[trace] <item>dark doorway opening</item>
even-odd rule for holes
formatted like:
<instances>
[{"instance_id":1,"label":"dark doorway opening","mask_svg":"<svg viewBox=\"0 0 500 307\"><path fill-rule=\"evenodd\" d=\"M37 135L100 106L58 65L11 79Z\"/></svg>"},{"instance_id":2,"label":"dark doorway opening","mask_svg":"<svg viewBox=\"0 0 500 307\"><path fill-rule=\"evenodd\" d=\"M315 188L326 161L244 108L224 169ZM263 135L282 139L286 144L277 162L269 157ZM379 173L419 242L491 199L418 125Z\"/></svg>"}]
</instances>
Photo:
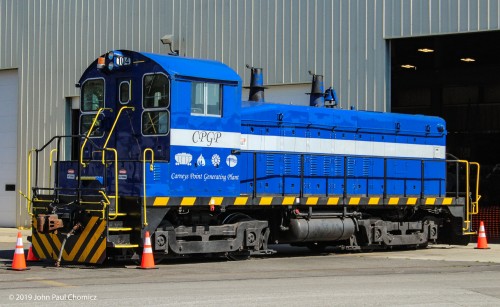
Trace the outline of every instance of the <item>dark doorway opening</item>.
<instances>
[{"instance_id":1,"label":"dark doorway opening","mask_svg":"<svg viewBox=\"0 0 500 307\"><path fill-rule=\"evenodd\" d=\"M446 120L448 133L447 140L447 152L460 158L480 162L482 169L481 188L482 204L500 204L500 43L500 31L489 31L489 32L396 39L391 41L391 58L392 112L441 116Z\"/></svg>"},{"instance_id":2,"label":"dark doorway opening","mask_svg":"<svg viewBox=\"0 0 500 307\"><path fill-rule=\"evenodd\" d=\"M79 129L80 113L79 109L72 109L71 112L71 134L74 135L79 135ZM79 160L80 148L80 139L76 138L72 138L71 141L71 160Z\"/></svg>"}]
</instances>

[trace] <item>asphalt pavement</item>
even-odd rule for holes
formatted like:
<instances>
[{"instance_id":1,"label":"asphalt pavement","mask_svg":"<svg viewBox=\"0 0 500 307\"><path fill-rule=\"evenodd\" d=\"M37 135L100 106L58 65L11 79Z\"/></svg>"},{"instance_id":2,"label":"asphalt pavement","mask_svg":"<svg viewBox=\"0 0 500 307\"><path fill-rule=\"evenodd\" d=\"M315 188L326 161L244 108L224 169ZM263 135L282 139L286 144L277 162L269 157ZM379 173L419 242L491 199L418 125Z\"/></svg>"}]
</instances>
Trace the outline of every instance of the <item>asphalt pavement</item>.
<instances>
[{"instance_id":1,"label":"asphalt pavement","mask_svg":"<svg viewBox=\"0 0 500 307\"><path fill-rule=\"evenodd\" d=\"M465 247L435 245L426 249L416 250L363 253L336 253L329 251L322 253L312 253L306 249L288 246L272 246L279 252L273 255L242 261L229 261L219 258L190 258L173 260L167 259L152 270L137 270L137 264L132 263L110 266L90 266L65 264L57 269L52 262L29 263L30 270L18 272L8 269L13 252L17 230L2 234L14 241L0 244L0 306L109 306L249 306L412 306L500 306L500 250L498 245L493 245L487 250L475 250L473 244Z\"/></svg>"}]
</instances>

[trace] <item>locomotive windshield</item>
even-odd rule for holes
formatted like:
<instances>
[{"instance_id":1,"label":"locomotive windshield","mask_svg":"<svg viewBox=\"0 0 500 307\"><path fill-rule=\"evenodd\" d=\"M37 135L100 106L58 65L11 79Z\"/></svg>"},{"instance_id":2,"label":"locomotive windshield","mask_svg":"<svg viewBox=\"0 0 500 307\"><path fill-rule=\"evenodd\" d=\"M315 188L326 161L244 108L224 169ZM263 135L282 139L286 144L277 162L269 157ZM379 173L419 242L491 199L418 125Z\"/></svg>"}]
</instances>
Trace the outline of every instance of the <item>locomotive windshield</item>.
<instances>
[{"instance_id":1,"label":"locomotive windshield","mask_svg":"<svg viewBox=\"0 0 500 307\"><path fill-rule=\"evenodd\" d=\"M84 82L81 91L81 97L82 101L81 106L81 111L88 114L82 114L80 121L80 134L87 134L91 126L96 113L99 109L104 107L105 87L105 83L103 79L91 79ZM101 128L101 120L100 118L96 120L95 127L92 132L91 137L100 137L105 133Z\"/></svg>"},{"instance_id":2,"label":"locomotive windshield","mask_svg":"<svg viewBox=\"0 0 500 307\"><path fill-rule=\"evenodd\" d=\"M142 118L142 124L143 122L142 130L144 135L151 135L168 134L169 129L169 115L168 111L152 111L148 112L144 112Z\"/></svg>"},{"instance_id":3,"label":"locomotive windshield","mask_svg":"<svg viewBox=\"0 0 500 307\"><path fill-rule=\"evenodd\" d=\"M142 131L143 135L165 135L169 133L169 125L170 117L168 109L170 101L170 96L169 98L170 91L169 89L170 85L169 80L166 75L157 73L155 74L149 74L144 76L143 83L143 105L144 111L142 115Z\"/></svg>"},{"instance_id":4,"label":"locomotive windshield","mask_svg":"<svg viewBox=\"0 0 500 307\"><path fill-rule=\"evenodd\" d=\"M95 114L85 114L87 115L82 115L80 121L81 126L80 129L82 135L87 135L88 132L94 120L95 116ZM90 137L101 137L104 135L104 131L101 126L102 117L103 117L101 113L101 117L97 119L93 129L90 135Z\"/></svg>"},{"instance_id":5,"label":"locomotive windshield","mask_svg":"<svg viewBox=\"0 0 500 307\"><path fill-rule=\"evenodd\" d=\"M104 79L92 79L94 80L89 80L84 83L82 87L82 102L81 107L83 112L96 111L104 106Z\"/></svg>"},{"instance_id":6,"label":"locomotive windshield","mask_svg":"<svg viewBox=\"0 0 500 307\"><path fill-rule=\"evenodd\" d=\"M169 82L167 77L163 74L152 74L144 76L143 87L143 105L145 109L150 108L167 108L169 104Z\"/></svg>"}]
</instances>

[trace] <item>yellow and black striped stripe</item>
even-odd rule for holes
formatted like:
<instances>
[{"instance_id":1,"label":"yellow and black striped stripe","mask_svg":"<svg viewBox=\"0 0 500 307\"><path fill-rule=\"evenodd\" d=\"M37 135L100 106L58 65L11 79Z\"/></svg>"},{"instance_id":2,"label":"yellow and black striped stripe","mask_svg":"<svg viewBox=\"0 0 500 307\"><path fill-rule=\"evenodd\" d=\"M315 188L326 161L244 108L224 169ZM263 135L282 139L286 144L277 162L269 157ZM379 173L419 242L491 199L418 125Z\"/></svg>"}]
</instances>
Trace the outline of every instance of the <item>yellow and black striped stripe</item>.
<instances>
[{"instance_id":1,"label":"yellow and black striped stripe","mask_svg":"<svg viewBox=\"0 0 500 307\"><path fill-rule=\"evenodd\" d=\"M89 221L84 227L82 232L68 238L63 251L62 260L70 262L87 263L101 263L105 260L106 254L106 221L97 216L92 216ZM63 241L66 236L61 234L41 234L33 231L32 240L32 244L34 255L41 259L52 259L57 260ZM36 218L33 224L33 229L36 229Z\"/></svg>"},{"instance_id":2,"label":"yellow and black striped stripe","mask_svg":"<svg viewBox=\"0 0 500 307\"><path fill-rule=\"evenodd\" d=\"M237 197L153 197L148 200L148 206L158 207L173 206L193 206L202 205L225 206L282 206L303 205L312 206L316 205L323 206L414 206L418 205L427 206L441 206L464 205L464 198L444 197L427 197L423 198L417 197L347 197L345 198L336 196L328 197L306 196L308 197L282 196L265 196L253 198L248 196L241 196Z\"/></svg>"}]
</instances>

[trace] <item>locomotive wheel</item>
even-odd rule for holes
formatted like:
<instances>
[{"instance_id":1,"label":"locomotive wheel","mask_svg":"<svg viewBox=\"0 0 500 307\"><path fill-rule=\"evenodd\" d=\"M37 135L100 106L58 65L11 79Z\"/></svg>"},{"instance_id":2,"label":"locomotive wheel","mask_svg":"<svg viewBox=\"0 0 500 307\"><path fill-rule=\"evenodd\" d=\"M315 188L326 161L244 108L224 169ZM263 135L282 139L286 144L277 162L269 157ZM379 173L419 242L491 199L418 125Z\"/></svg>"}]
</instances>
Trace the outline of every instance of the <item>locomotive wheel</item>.
<instances>
[{"instance_id":1,"label":"locomotive wheel","mask_svg":"<svg viewBox=\"0 0 500 307\"><path fill-rule=\"evenodd\" d=\"M254 220L247 215L240 212L234 212L236 213L232 213L225 217L223 221L222 220L222 224L231 224L244 221Z\"/></svg>"},{"instance_id":2,"label":"locomotive wheel","mask_svg":"<svg viewBox=\"0 0 500 307\"><path fill-rule=\"evenodd\" d=\"M253 220L252 218L245 214L238 212L229 215L223 220L222 224L232 224L244 221L248 221ZM250 251L247 250L228 252L227 252L225 257L229 260L233 261L237 261L248 260L250 257Z\"/></svg>"},{"instance_id":3,"label":"locomotive wheel","mask_svg":"<svg viewBox=\"0 0 500 307\"><path fill-rule=\"evenodd\" d=\"M231 261L239 261L248 260L250 257L250 252L245 250L246 251L228 252L226 254L226 258Z\"/></svg>"}]
</instances>

